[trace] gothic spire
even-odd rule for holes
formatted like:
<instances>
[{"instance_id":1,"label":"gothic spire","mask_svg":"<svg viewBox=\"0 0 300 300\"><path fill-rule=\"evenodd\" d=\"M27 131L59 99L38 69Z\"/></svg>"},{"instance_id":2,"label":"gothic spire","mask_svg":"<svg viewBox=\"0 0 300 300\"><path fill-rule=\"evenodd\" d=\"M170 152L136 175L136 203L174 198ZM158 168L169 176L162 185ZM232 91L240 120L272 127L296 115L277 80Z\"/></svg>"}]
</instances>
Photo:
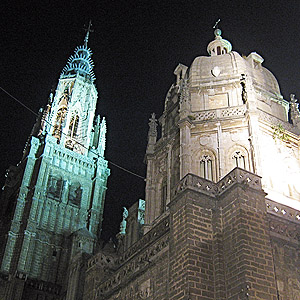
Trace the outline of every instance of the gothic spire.
<instances>
[{"instance_id":1,"label":"gothic spire","mask_svg":"<svg viewBox=\"0 0 300 300\"><path fill-rule=\"evenodd\" d=\"M87 48L88 41L89 37L89 33L94 31L92 28L91 30L92 24L90 19L89 24L87 28L85 28L86 34L84 41L84 46Z\"/></svg>"},{"instance_id":2,"label":"gothic spire","mask_svg":"<svg viewBox=\"0 0 300 300\"><path fill-rule=\"evenodd\" d=\"M89 37L89 33L94 31L91 28L92 24L90 20L87 30L86 28L86 35L84 41L84 45L76 47L74 54L75 55L71 55L65 67L62 72L61 76L67 77L76 75L77 74L83 75L85 77L91 79L91 81L95 81L95 76L93 70L94 64L91 58L92 54L92 52L87 46L88 41Z\"/></svg>"}]
</instances>

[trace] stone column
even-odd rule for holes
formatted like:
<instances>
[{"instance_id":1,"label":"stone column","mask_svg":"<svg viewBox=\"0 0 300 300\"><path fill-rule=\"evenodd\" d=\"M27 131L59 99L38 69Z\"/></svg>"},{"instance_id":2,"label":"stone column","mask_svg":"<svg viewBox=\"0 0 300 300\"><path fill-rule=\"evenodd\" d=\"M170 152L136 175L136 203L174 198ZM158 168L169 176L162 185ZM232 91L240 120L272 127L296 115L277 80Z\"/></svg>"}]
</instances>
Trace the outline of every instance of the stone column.
<instances>
[{"instance_id":1,"label":"stone column","mask_svg":"<svg viewBox=\"0 0 300 300\"><path fill-rule=\"evenodd\" d=\"M181 179L187 174L192 171L191 170L191 164L190 143L190 137L191 139L190 130L192 124L188 118L185 119L179 122L180 134L180 179Z\"/></svg>"}]
</instances>

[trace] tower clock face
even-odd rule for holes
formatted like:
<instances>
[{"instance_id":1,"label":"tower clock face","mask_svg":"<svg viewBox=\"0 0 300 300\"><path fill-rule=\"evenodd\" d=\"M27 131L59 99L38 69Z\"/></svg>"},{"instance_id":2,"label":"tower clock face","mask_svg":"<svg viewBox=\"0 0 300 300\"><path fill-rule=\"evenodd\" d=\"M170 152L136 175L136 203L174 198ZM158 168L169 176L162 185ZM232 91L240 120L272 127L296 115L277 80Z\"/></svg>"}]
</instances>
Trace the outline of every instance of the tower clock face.
<instances>
[{"instance_id":1,"label":"tower clock face","mask_svg":"<svg viewBox=\"0 0 300 300\"><path fill-rule=\"evenodd\" d=\"M218 77L220 75L221 71L221 69L217 66L215 66L211 71L211 72L214 77Z\"/></svg>"}]
</instances>

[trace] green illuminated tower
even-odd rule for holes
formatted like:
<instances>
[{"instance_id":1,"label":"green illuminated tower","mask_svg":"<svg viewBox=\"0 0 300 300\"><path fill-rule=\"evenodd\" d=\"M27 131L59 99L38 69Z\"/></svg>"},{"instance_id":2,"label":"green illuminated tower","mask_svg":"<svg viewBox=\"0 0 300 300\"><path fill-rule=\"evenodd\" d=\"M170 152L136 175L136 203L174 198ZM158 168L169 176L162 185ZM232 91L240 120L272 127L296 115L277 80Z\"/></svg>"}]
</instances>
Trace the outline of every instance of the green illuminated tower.
<instances>
[{"instance_id":1,"label":"green illuminated tower","mask_svg":"<svg viewBox=\"0 0 300 300\"><path fill-rule=\"evenodd\" d=\"M93 62L91 58L92 51L87 47L90 29L89 25L83 45L76 48L74 54L69 59L60 76L55 93L51 94L46 108L41 110L24 150L23 158L17 166L9 168L2 196L1 224L0 238L1 272L0 299L80 299L82 277L86 258L94 252L95 245L100 234L107 179L110 173L107 162L104 158L106 127L105 119L95 115L98 94L94 83Z\"/></svg>"}]
</instances>

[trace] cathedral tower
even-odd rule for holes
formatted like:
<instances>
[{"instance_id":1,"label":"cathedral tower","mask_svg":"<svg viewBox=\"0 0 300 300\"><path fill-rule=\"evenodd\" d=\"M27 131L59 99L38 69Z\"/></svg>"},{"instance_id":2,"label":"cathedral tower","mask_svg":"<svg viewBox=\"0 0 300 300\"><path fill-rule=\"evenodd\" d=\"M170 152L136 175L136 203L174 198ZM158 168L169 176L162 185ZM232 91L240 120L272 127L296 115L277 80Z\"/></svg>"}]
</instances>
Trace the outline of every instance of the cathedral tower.
<instances>
[{"instance_id":1,"label":"cathedral tower","mask_svg":"<svg viewBox=\"0 0 300 300\"><path fill-rule=\"evenodd\" d=\"M1 273L7 287L5 299L37 299L38 295L47 294L52 299L61 299L59 295L66 294L66 299L76 299L80 293L79 289L85 257L92 254L100 234L107 180L110 173L107 162L104 157L106 129L105 119L95 115L98 94L94 81L92 53L88 47L89 27L83 45L76 48L74 53L69 59L60 76L56 90L49 98L46 108L41 110L24 150L23 158L17 166L9 169L3 191L2 204L3 208L1 238ZM72 287L72 292L66 293L67 286Z\"/></svg>"}]
</instances>

